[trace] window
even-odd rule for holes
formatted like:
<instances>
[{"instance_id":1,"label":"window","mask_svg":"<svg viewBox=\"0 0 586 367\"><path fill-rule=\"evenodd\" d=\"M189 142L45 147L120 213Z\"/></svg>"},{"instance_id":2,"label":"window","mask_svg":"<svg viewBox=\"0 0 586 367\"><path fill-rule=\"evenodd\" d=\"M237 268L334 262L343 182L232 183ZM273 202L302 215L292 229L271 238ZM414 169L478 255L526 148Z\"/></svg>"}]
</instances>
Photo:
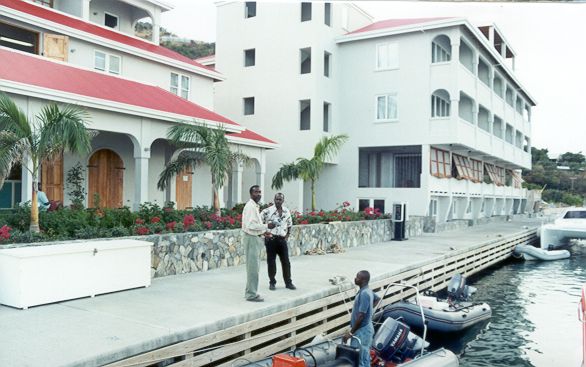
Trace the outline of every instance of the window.
<instances>
[{"instance_id":1,"label":"window","mask_svg":"<svg viewBox=\"0 0 586 367\"><path fill-rule=\"evenodd\" d=\"M486 173L488 174L488 177L492 183L496 184L498 186L502 186L504 183L504 169L500 168L488 163L485 163L484 165ZM501 170L502 172L502 177L501 174Z\"/></svg>"},{"instance_id":2,"label":"window","mask_svg":"<svg viewBox=\"0 0 586 367\"><path fill-rule=\"evenodd\" d=\"M362 212L363 211L367 208L372 208L376 211L381 213L385 213L385 200L383 199L358 199L358 211Z\"/></svg>"},{"instance_id":3,"label":"window","mask_svg":"<svg viewBox=\"0 0 586 367\"><path fill-rule=\"evenodd\" d=\"M505 96L506 102L509 106L513 107L514 104L513 91L511 87L507 86Z\"/></svg>"},{"instance_id":4,"label":"window","mask_svg":"<svg viewBox=\"0 0 586 367\"><path fill-rule=\"evenodd\" d=\"M300 73L303 74L311 73L311 48L302 48L304 49L300 49Z\"/></svg>"},{"instance_id":5,"label":"window","mask_svg":"<svg viewBox=\"0 0 586 367\"><path fill-rule=\"evenodd\" d=\"M255 98L253 97L245 97L247 98L243 98L244 111L244 115L254 115L255 111Z\"/></svg>"},{"instance_id":6,"label":"window","mask_svg":"<svg viewBox=\"0 0 586 367\"><path fill-rule=\"evenodd\" d=\"M302 2L301 5L301 22L308 21L310 21L312 18L312 6L311 2Z\"/></svg>"},{"instance_id":7,"label":"window","mask_svg":"<svg viewBox=\"0 0 586 367\"><path fill-rule=\"evenodd\" d=\"M421 146L398 146L394 147L374 148L376 147L359 148L359 187L385 188L398 187L411 188L420 187L421 165Z\"/></svg>"},{"instance_id":8,"label":"window","mask_svg":"<svg viewBox=\"0 0 586 367\"><path fill-rule=\"evenodd\" d=\"M38 46L39 34L31 31L0 22L0 46L18 50L34 54L38 54Z\"/></svg>"},{"instance_id":9,"label":"window","mask_svg":"<svg viewBox=\"0 0 586 367\"><path fill-rule=\"evenodd\" d=\"M324 54L324 75L325 77L329 77L330 75L330 66L331 54L325 51Z\"/></svg>"},{"instance_id":10,"label":"window","mask_svg":"<svg viewBox=\"0 0 586 367\"><path fill-rule=\"evenodd\" d=\"M190 83L190 79L188 76L182 75L175 73L171 73L170 84L170 91L175 94L180 96L185 99L189 99Z\"/></svg>"},{"instance_id":11,"label":"window","mask_svg":"<svg viewBox=\"0 0 586 367\"><path fill-rule=\"evenodd\" d=\"M121 58L118 56L109 54L99 51L95 51L94 68L97 70L106 71L110 73L119 75L121 71Z\"/></svg>"},{"instance_id":12,"label":"window","mask_svg":"<svg viewBox=\"0 0 586 367\"><path fill-rule=\"evenodd\" d=\"M370 207L370 199L359 199L358 202L358 211L362 212L363 211L367 208Z\"/></svg>"},{"instance_id":13,"label":"window","mask_svg":"<svg viewBox=\"0 0 586 367\"><path fill-rule=\"evenodd\" d=\"M324 24L328 26L331 26L331 3L326 2L324 5Z\"/></svg>"},{"instance_id":14,"label":"window","mask_svg":"<svg viewBox=\"0 0 586 367\"><path fill-rule=\"evenodd\" d=\"M256 16L256 2L252 1L247 1L249 2L245 2L245 18L251 18Z\"/></svg>"},{"instance_id":15,"label":"window","mask_svg":"<svg viewBox=\"0 0 586 367\"><path fill-rule=\"evenodd\" d=\"M454 166L456 167L456 178L461 179L467 179L471 180L473 176L472 173L472 168L470 160L466 157L454 154L452 156Z\"/></svg>"},{"instance_id":16,"label":"window","mask_svg":"<svg viewBox=\"0 0 586 367\"><path fill-rule=\"evenodd\" d=\"M254 66L255 64L255 49L247 49L249 50L244 50L244 65L245 67Z\"/></svg>"},{"instance_id":17,"label":"window","mask_svg":"<svg viewBox=\"0 0 586 367\"><path fill-rule=\"evenodd\" d=\"M470 159L472 170L472 181L477 182L481 182L483 179L483 165L481 161Z\"/></svg>"},{"instance_id":18,"label":"window","mask_svg":"<svg viewBox=\"0 0 586 367\"><path fill-rule=\"evenodd\" d=\"M523 115L524 103L522 98L521 97L517 97L515 105L516 111L521 115Z\"/></svg>"},{"instance_id":19,"label":"window","mask_svg":"<svg viewBox=\"0 0 586 367\"><path fill-rule=\"evenodd\" d=\"M379 122L384 121L392 121L398 119L397 102L397 94L388 94L386 95L382 95L376 96L376 116L375 121Z\"/></svg>"},{"instance_id":20,"label":"window","mask_svg":"<svg viewBox=\"0 0 586 367\"><path fill-rule=\"evenodd\" d=\"M40 4L47 7L53 8L53 0L33 0L33 2Z\"/></svg>"},{"instance_id":21,"label":"window","mask_svg":"<svg viewBox=\"0 0 586 367\"><path fill-rule=\"evenodd\" d=\"M119 21L118 16L112 14L106 13L104 15L104 25L111 28L118 29L119 27Z\"/></svg>"},{"instance_id":22,"label":"window","mask_svg":"<svg viewBox=\"0 0 586 367\"><path fill-rule=\"evenodd\" d=\"M382 70L395 69L399 68L398 43L386 43L384 44L378 44L376 47L376 70Z\"/></svg>"},{"instance_id":23,"label":"window","mask_svg":"<svg viewBox=\"0 0 586 367\"><path fill-rule=\"evenodd\" d=\"M478 120L477 118L479 128L487 132L490 132L490 125L489 116L490 114L488 110L482 106L479 106L478 113Z\"/></svg>"},{"instance_id":24,"label":"window","mask_svg":"<svg viewBox=\"0 0 586 367\"><path fill-rule=\"evenodd\" d=\"M510 124L506 124L505 137L505 141L511 144L514 144L514 140L513 142L514 137L513 128Z\"/></svg>"},{"instance_id":25,"label":"window","mask_svg":"<svg viewBox=\"0 0 586 367\"><path fill-rule=\"evenodd\" d=\"M495 75L493 82L493 89L496 94L500 97L502 98L503 96L503 83L501 78Z\"/></svg>"},{"instance_id":26,"label":"window","mask_svg":"<svg viewBox=\"0 0 586 367\"><path fill-rule=\"evenodd\" d=\"M474 54L472 48L467 45L464 41L461 41L459 50L460 56L460 63L473 74L475 73L474 62Z\"/></svg>"},{"instance_id":27,"label":"window","mask_svg":"<svg viewBox=\"0 0 586 367\"><path fill-rule=\"evenodd\" d=\"M459 109L459 117L467 122L474 123L474 103L473 99L461 92L460 94Z\"/></svg>"},{"instance_id":28,"label":"window","mask_svg":"<svg viewBox=\"0 0 586 367\"><path fill-rule=\"evenodd\" d=\"M323 106L323 131L326 132L330 132L331 126L331 104L324 101Z\"/></svg>"},{"instance_id":29,"label":"window","mask_svg":"<svg viewBox=\"0 0 586 367\"><path fill-rule=\"evenodd\" d=\"M450 49L451 49L449 37L442 35L435 37L432 43L432 63L449 62L451 59L451 54Z\"/></svg>"},{"instance_id":30,"label":"window","mask_svg":"<svg viewBox=\"0 0 586 367\"><path fill-rule=\"evenodd\" d=\"M435 148L431 148L430 153L430 171L431 175L441 178L446 178L451 177L451 165L450 152L442 150Z\"/></svg>"},{"instance_id":31,"label":"window","mask_svg":"<svg viewBox=\"0 0 586 367\"><path fill-rule=\"evenodd\" d=\"M300 130L310 130L311 123L311 101L309 100L301 100L300 103Z\"/></svg>"},{"instance_id":32,"label":"window","mask_svg":"<svg viewBox=\"0 0 586 367\"><path fill-rule=\"evenodd\" d=\"M530 140L526 135L524 138L523 149L523 151L528 152L530 152Z\"/></svg>"},{"instance_id":33,"label":"window","mask_svg":"<svg viewBox=\"0 0 586 367\"><path fill-rule=\"evenodd\" d=\"M450 98L448 92L444 90L438 90L433 93L431 100L431 118L446 117L450 117Z\"/></svg>"},{"instance_id":34,"label":"window","mask_svg":"<svg viewBox=\"0 0 586 367\"><path fill-rule=\"evenodd\" d=\"M492 132L493 130L493 135L496 136L501 139L503 138L503 130L504 130L503 126L503 122L501 118L495 115L494 118Z\"/></svg>"},{"instance_id":35,"label":"window","mask_svg":"<svg viewBox=\"0 0 586 367\"><path fill-rule=\"evenodd\" d=\"M522 149L523 147L523 136L521 132L520 131L516 131L515 138L515 144L517 148Z\"/></svg>"}]
</instances>

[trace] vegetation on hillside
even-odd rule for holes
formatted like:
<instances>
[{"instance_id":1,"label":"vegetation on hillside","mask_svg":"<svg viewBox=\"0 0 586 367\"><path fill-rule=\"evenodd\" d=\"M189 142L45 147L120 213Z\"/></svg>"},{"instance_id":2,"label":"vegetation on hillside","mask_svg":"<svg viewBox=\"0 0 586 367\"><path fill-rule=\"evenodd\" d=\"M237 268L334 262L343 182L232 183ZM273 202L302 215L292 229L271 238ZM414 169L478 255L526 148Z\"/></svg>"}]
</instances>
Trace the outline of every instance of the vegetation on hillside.
<instances>
[{"instance_id":1,"label":"vegetation on hillside","mask_svg":"<svg viewBox=\"0 0 586 367\"><path fill-rule=\"evenodd\" d=\"M162 27L161 27L160 32L161 40L160 45L170 49L192 59L215 54L215 43L211 43L200 41L181 39L175 34ZM147 22L137 22L135 29L135 34L139 37L150 40L152 32L152 24Z\"/></svg>"},{"instance_id":2,"label":"vegetation on hillside","mask_svg":"<svg viewBox=\"0 0 586 367\"><path fill-rule=\"evenodd\" d=\"M532 170L525 172L523 177L526 182L526 187L533 189L541 189L545 187L543 194L543 201L554 203L561 203L578 206L582 205L586 196L586 158L582 152L574 153L568 152L561 155L556 159L549 158L547 149L539 149L532 147Z\"/></svg>"}]
</instances>

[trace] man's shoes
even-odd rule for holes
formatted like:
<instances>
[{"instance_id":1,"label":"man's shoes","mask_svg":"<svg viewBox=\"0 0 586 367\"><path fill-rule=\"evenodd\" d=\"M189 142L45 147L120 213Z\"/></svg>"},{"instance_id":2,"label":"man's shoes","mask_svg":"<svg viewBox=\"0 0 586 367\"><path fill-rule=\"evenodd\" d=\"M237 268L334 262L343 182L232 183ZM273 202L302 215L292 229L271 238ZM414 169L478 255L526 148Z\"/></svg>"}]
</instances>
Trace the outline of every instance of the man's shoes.
<instances>
[{"instance_id":1,"label":"man's shoes","mask_svg":"<svg viewBox=\"0 0 586 367\"><path fill-rule=\"evenodd\" d=\"M275 284L270 284L269 286L269 290L273 291L277 289L276 288Z\"/></svg>"},{"instance_id":2,"label":"man's shoes","mask_svg":"<svg viewBox=\"0 0 586 367\"><path fill-rule=\"evenodd\" d=\"M247 301L252 302L263 302L264 300L260 295L256 295L256 297L250 299L246 299Z\"/></svg>"},{"instance_id":3,"label":"man's shoes","mask_svg":"<svg viewBox=\"0 0 586 367\"><path fill-rule=\"evenodd\" d=\"M288 285L287 283L286 288L291 290L295 290L297 289L296 286L295 286L291 283L289 284Z\"/></svg>"}]
</instances>

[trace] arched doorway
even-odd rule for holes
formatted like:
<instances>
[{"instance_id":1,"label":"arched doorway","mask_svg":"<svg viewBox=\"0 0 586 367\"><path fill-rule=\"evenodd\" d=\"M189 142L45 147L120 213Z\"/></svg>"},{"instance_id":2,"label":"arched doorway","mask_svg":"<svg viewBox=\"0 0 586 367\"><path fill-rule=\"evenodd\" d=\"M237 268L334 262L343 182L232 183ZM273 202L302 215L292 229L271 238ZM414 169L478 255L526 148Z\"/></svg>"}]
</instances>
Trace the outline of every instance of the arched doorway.
<instances>
[{"instance_id":1,"label":"arched doorway","mask_svg":"<svg viewBox=\"0 0 586 367\"><path fill-rule=\"evenodd\" d=\"M187 209L192 207L192 183L193 181L192 177L194 173L191 168L186 168L181 173L176 176L176 205L177 209L182 210Z\"/></svg>"},{"instance_id":2,"label":"arched doorway","mask_svg":"<svg viewBox=\"0 0 586 367\"><path fill-rule=\"evenodd\" d=\"M100 207L117 208L122 207L123 203L123 185L124 165L122 160L118 154L111 150L107 149L102 149L97 151L90 157L88 167L88 207L95 207L94 196L96 193L100 196Z\"/></svg>"}]
</instances>

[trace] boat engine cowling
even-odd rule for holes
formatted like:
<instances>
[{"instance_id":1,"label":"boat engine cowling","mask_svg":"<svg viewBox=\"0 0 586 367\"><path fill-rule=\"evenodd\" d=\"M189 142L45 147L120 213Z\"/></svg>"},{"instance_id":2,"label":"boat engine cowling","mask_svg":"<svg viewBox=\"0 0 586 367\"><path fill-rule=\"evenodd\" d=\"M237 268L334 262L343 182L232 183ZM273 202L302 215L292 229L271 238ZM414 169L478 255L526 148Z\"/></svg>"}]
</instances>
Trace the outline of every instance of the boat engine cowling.
<instances>
[{"instance_id":1,"label":"boat engine cowling","mask_svg":"<svg viewBox=\"0 0 586 367\"><path fill-rule=\"evenodd\" d=\"M408 358L413 358L423 348L429 345L422 338L411 332L409 326L406 325L390 317L388 317L380 327L374 337L372 347L380 358L389 362L399 363L403 362Z\"/></svg>"},{"instance_id":2,"label":"boat engine cowling","mask_svg":"<svg viewBox=\"0 0 586 367\"><path fill-rule=\"evenodd\" d=\"M471 286L466 285L466 278L460 274L455 274L450 280L447 287L448 299L454 301L466 301L476 292L476 288Z\"/></svg>"}]
</instances>

